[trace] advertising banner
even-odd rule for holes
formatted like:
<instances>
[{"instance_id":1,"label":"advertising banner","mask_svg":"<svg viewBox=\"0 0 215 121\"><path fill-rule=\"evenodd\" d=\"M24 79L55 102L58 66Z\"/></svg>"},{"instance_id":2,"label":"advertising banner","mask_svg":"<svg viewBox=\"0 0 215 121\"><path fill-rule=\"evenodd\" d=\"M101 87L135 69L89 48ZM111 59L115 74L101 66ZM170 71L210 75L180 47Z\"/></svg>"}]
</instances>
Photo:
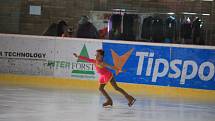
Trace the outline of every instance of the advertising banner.
<instances>
[{"instance_id":1,"label":"advertising banner","mask_svg":"<svg viewBox=\"0 0 215 121\"><path fill-rule=\"evenodd\" d=\"M11 73L15 74L34 75L49 76L67 78L72 78L92 80L97 80L98 76L95 69L93 64L78 59L73 56L73 52L86 57L95 58L96 50L102 48L102 41L94 40L83 39L71 38L63 38L34 36L18 35L6 35L0 34L0 64L1 68L0 69L0 73Z\"/></svg>"},{"instance_id":2,"label":"advertising banner","mask_svg":"<svg viewBox=\"0 0 215 121\"><path fill-rule=\"evenodd\" d=\"M54 59L54 54L55 40L50 38L39 38L27 36L7 35L0 35L0 68L0 73L12 73L16 74L37 75L41 75L52 76L54 72L54 70L43 65L47 62L48 59Z\"/></svg>"},{"instance_id":3,"label":"advertising banner","mask_svg":"<svg viewBox=\"0 0 215 121\"><path fill-rule=\"evenodd\" d=\"M73 53L76 53L83 56L94 59L95 58L96 50L102 48L102 42L84 39L80 39L75 38L71 39L62 39L56 40L55 56L55 60L48 60L48 62L47 66L54 68L54 76L59 77L69 77L81 79L93 80L97 80L98 76L95 69L93 64L78 59L73 56Z\"/></svg>"},{"instance_id":4,"label":"advertising banner","mask_svg":"<svg viewBox=\"0 0 215 121\"><path fill-rule=\"evenodd\" d=\"M10 35L0 34L0 73L8 73L30 75L34 75L49 76L67 78L74 78L86 80L97 80L98 75L93 64L78 59L73 56L73 52L89 58L95 58L96 50L103 48L105 52L104 61L121 69L125 72L123 72L116 70L111 70L116 76L117 81L121 82L139 84L143 84L178 87L204 89L211 90L215 90L215 48L211 47L208 48L204 47L181 46L171 45L167 46L163 45L126 42L128 44L121 44L124 42L109 41L104 40L104 41L88 39L68 38L52 37L30 36L22 35Z\"/></svg>"},{"instance_id":5,"label":"advertising banner","mask_svg":"<svg viewBox=\"0 0 215 121\"><path fill-rule=\"evenodd\" d=\"M111 70L115 73L117 81L122 82L140 84L148 84L153 85L168 86L190 88L195 88L202 89L215 90L215 49L188 48L177 47L165 46L158 46L148 45L140 44L142 45L134 44L128 44L112 43L108 42L103 44L103 48L105 51L105 61L110 64L111 64L127 71L119 73L114 70Z\"/></svg>"}]
</instances>

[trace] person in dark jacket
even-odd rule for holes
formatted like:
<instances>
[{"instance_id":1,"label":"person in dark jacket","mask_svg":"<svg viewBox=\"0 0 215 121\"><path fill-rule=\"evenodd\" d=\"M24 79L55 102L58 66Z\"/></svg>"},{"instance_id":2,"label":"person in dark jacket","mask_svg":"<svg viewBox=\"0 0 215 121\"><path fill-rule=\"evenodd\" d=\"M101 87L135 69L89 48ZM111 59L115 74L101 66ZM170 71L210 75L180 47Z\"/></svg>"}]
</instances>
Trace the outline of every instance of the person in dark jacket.
<instances>
[{"instance_id":1,"label":"person in dark jacket","mask_svg":"<svg viewBox=\"0 0 215 121\"><path fill-rule=\"evenodd\" d=\"M63 20L61 20L57 23L52 23L48 28L43 34L43 36L56 36L61 37L63 33L67 30L68 26L66 22Z\"/></svg>"},{"instance_id":2,"label":"person in dark jacket","mask_svg":"<svg viewBox=\"0 0 215 121\"><path fill-rule=\"evenodd\" d=\"M62 20L58 22L57 29L57 36L61 37L64 32L67 31L68 26L66 22L63 20Z\"/></svg>"},{"instance_id":3,"label":"person in dark jacket","mask_svg":"<svg viewBox=\"0 0 215 121\"><path fill-rule=\"evenodd\" d=\"M81 38L90 38L97 39L99 38L99 34L96 28L93 24L89 22L89 18L86 16L82 16L79 21L79 23L77 31L76 37Z\"/></svg>"}]
</instances>

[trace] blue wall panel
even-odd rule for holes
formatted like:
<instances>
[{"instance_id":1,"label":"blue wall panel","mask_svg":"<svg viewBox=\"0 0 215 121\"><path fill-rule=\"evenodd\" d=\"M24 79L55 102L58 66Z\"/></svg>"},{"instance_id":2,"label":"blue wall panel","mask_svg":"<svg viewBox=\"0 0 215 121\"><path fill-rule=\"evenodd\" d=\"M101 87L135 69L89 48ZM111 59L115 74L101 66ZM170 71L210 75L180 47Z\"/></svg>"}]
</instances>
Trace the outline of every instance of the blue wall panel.
<instances>
[{"instance_id":1,"label":"blue wall panel","mask_svg":"<svg viewBox=\"0 0 215 121\"><path fill-rule=\"evenodd\" d=\"M215 50L209 49L200 49L188 48L170 47L160 46L142 45L126 44L110 43L103 43L103 48L105 51L105 62L110 63L108 64L114 65L112 56L111 51L112 50L120 56L124 55L127 52L132 49L134 49L122 69L127 71L126 72L120 73L117 76L114 70L110 70L115 74L115 77L118 82L122 82L140 84L146 84L164 86L168 86L190 88L195 88L202 89L215 90L214 68L215 64Z\"/></svg>"}]
</instances>

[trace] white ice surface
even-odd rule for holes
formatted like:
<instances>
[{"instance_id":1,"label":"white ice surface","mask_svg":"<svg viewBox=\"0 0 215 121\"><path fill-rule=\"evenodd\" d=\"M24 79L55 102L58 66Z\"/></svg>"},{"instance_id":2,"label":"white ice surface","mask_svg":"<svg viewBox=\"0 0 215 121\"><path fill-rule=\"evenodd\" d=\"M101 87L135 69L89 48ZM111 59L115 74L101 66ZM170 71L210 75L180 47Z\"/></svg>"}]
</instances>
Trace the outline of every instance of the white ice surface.
<instances>
[{"instance_id":1,"label":"white ice surface","mask_svg":"<svg viewBox=\"0 0 215 121\"><path fill-rule=\"evenodd\" d=\"M0 87L0 121L215 121L215 104L202 103L182 101L184 100L175 101L168 99L144 97L137 97L136 96L137 100L133 107L129 108L126 101L123 96L115 94L110 95L113 97L114 105L112 108L102 108L102 103L104 102L104 98L97 92L88 91L66 90L54 90L36 89L16 87Z\"/></svg>"}]
</instances>

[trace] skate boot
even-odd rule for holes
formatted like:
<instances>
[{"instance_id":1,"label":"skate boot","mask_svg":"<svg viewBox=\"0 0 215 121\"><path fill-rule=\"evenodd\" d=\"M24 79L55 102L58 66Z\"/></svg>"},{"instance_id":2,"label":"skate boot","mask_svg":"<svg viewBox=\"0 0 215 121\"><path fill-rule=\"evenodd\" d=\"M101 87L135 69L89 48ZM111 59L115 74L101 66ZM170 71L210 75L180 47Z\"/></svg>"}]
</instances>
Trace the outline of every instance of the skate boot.
<instances>
[{"instance_id":1,"label":"skate boot","mask_svg":"<svg viewBox=\"0 0 215 121\"><path fill-rule=\"evenodd\" d=\"M113 103L112 100L110 100L106 101L104 104L103 102L103 107L105 108L112 107Z\"/></svg>"},{"instance_id":2,"label":"skate boot","mask_svg":"<svg viewBox=\"0 0 215 121\"><path fill-rule=\"evenodd\" d=\"M131 96L129 96L128 99L128 106L131 107L134 103L136 100L136 99Z\"/></svg>"}]
</instances>

